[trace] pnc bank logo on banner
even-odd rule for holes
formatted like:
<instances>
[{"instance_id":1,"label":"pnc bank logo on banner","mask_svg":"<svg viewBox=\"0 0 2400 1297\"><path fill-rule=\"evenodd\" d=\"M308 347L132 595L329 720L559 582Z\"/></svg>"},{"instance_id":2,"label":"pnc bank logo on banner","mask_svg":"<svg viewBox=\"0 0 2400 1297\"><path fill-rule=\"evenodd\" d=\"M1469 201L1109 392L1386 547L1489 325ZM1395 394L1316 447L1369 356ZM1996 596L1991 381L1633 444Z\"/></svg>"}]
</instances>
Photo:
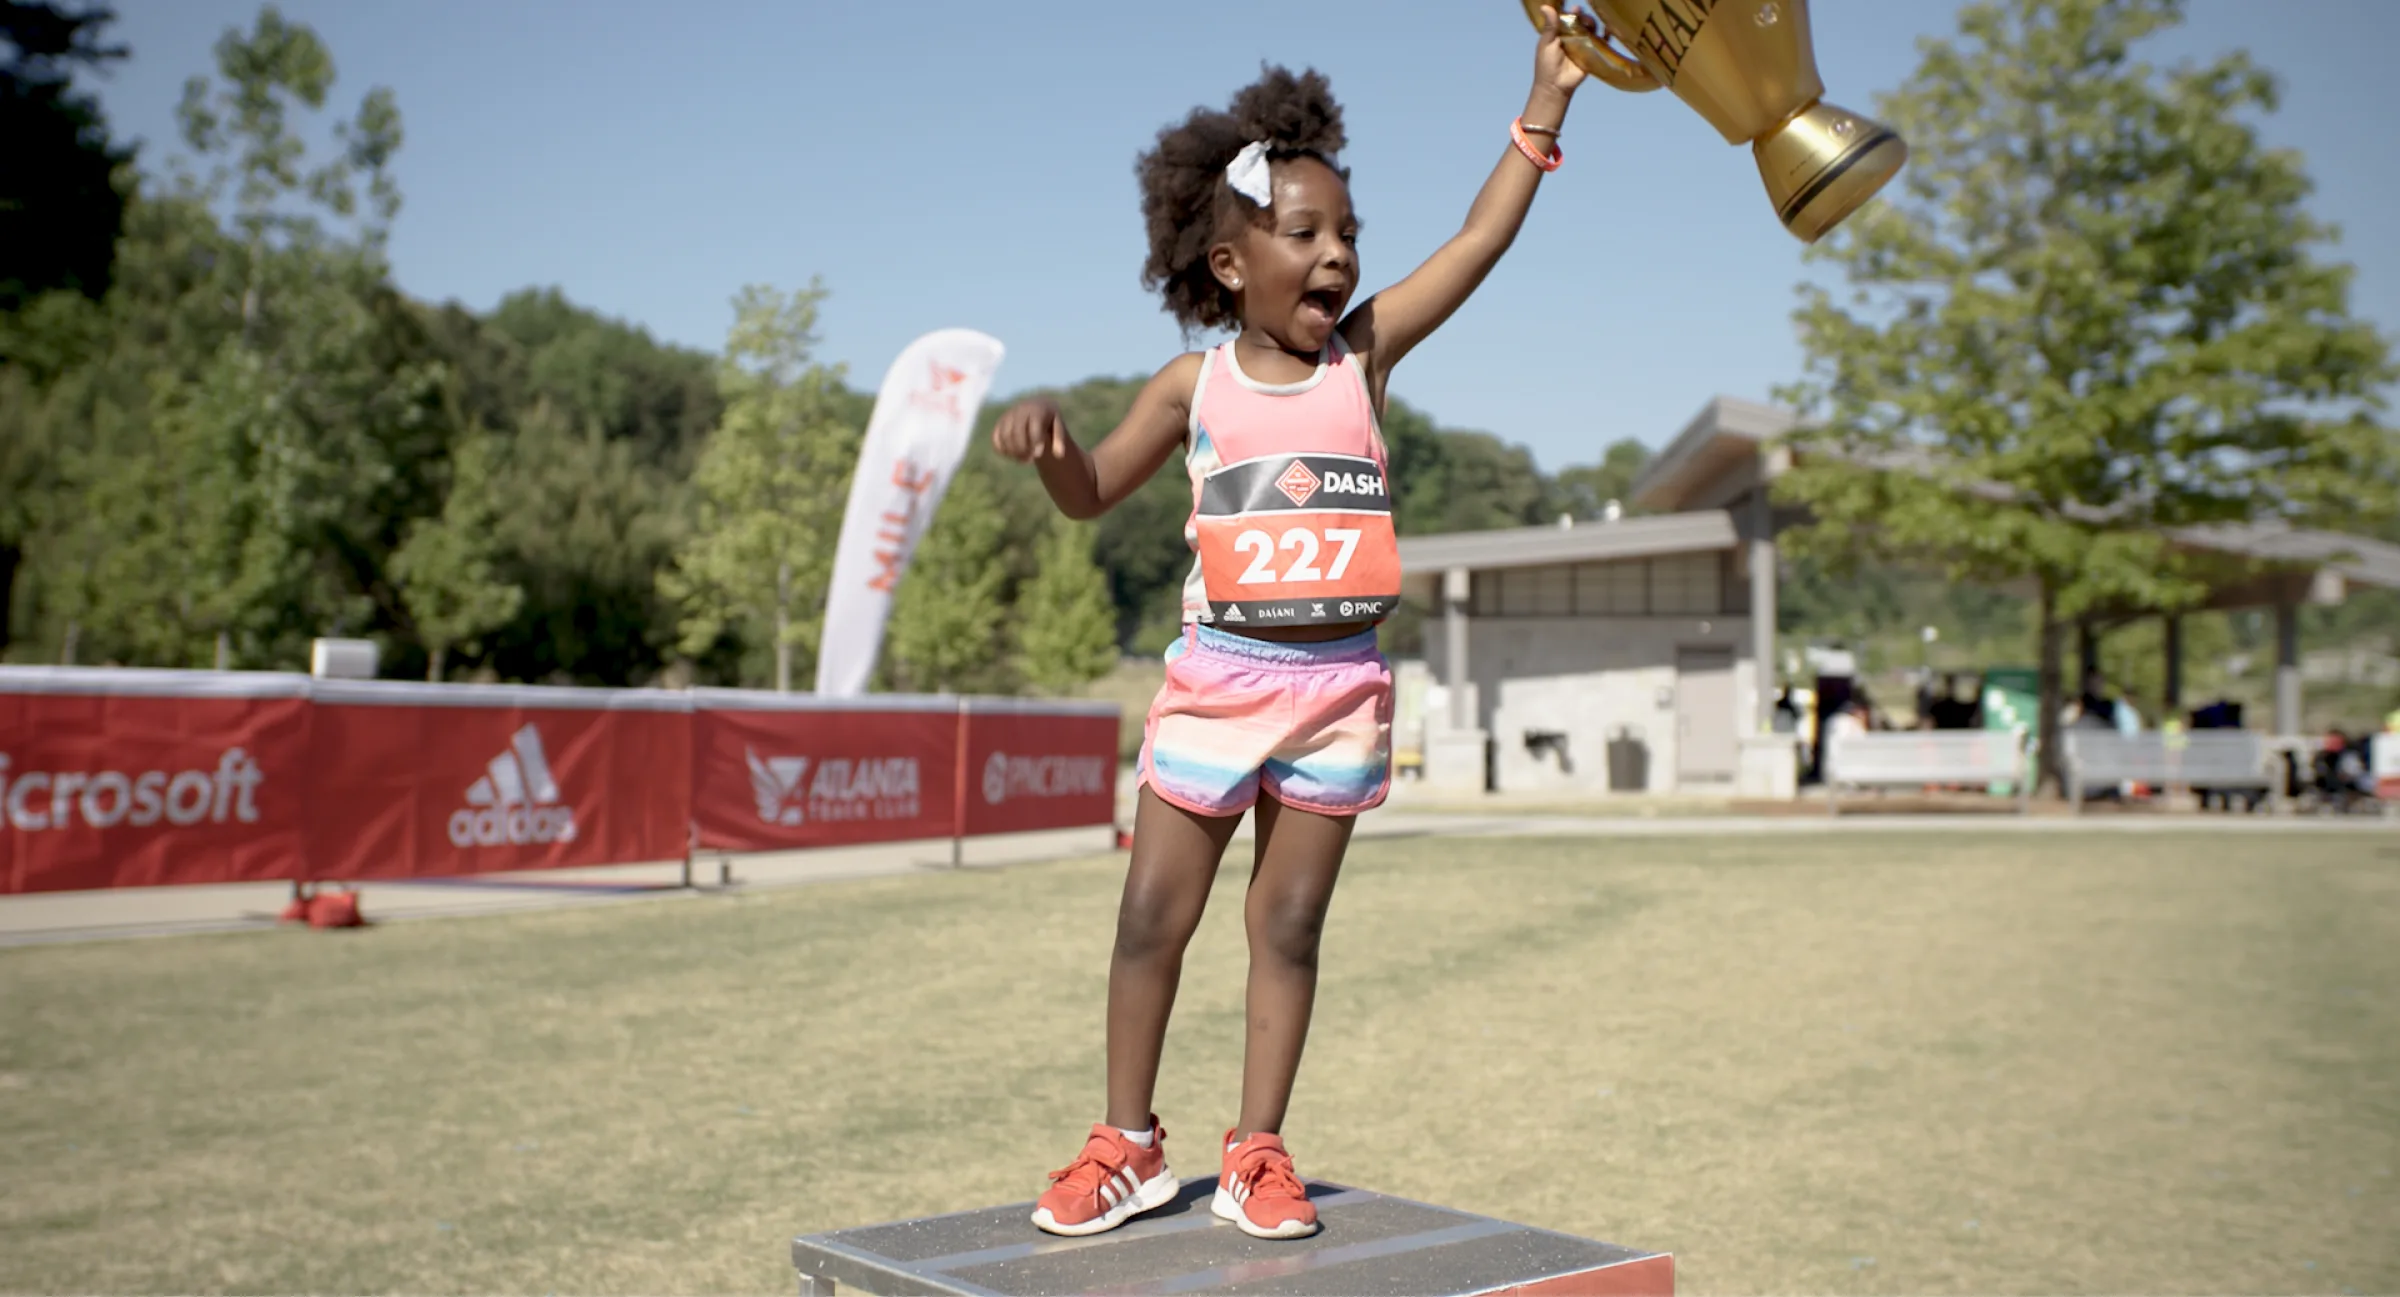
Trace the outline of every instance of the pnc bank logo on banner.
<instances>
[{"instance_id":1,"label":"pnc bank logo on banner","mask_svg":"<svg viewBox=\"0 0 2400 1297\"><path fill-rule=\"evenodd\" d=\"M448 822L449 837L456 847L565 843L574 841L577 831L573 809L560 804L560 792L550 770L537 725L528 722L511 737L510 746L488 762L485 774L475 780L464 793L468 806L453 813Z\"/></svg>"},{"instance_id":2,"label":"pnc bank logo on banner","mask_svg":"<svg viewBox=\"0 0 2400 1297\"><path fill-rule=\"evenodd\" d=\"M84 771L26 771L12 775L10 755L0 752L0 822L24 832L68 829L78 822L96 829L152 826L163 820L172 827L204 823L255 823L260 817L255 794L264 781L264 770L242 747L224 750L214 769L154 770L133 774L118 770Z\"/></svg>"},{"instance_id":3,"label":"pnc bank logo on banner","mask_svg":"<svg viewBox=\"0 0 2400 1297\"><path fill-rule=\"evenodd\" d=\"M996 750L987 759L982 774L982 791L986 803L997 805L1013 797L1050 798L1099 795L1108 791L1109 761L1098 756L1013 756Z\"/></svg>"},{"instance_id":4,"label":"pnc bank logo on banner","mask_svg":"<svg viewBox=\"0 0 2400 1297\"><path fill-rule=\"evenodd\" d=\"M802 756L759 757L754 750L744 747L760 821L774 825L798 827L813 818L820 822L913 819L921 813L921 771L916 757L826 758L815 762L815 778L806 779L813 758Z\"/></svg>"}]
</instances>

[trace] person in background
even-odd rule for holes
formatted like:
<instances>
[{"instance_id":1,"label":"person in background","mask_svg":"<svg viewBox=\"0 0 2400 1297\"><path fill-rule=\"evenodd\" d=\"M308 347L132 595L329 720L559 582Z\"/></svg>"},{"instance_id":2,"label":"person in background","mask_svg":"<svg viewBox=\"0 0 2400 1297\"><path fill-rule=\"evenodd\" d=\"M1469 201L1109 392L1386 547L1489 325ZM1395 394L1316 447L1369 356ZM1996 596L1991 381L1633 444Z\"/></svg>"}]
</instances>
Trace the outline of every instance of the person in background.
<instances>
[{"instance_id":1,"label":"person in background","mask_svg":"<svg viewBox=\"0 0 2400 1297\"><path fill-rule=\"evenodd\" d=\"M1959 678L1955 675L1945 675L1942 694L1933 704L1934 728L1942 730L1961 730L1975 728L1979 709L1977 702L1971 697L1960 698L1958 691Z\"/></svg>"},{"instance_id":2,"label":"person in background","mask_svg":"<svg viewBox=\"0 0 2400 1297\"><path fill-rule=\"evenodd\" d=\"M2112 721L2117 732L2128 737L2139 735L2142 731L2141 718L2129 698L2121 697L2111 703Z\"/></svg>"},{"instance_id":3,"label":"person in background","mask_svg":"<svg viewBox=\"0 0 2400 1297\"><path fill-rule=\"evenodd\" d=\"M2098 670L2086 671L2079 706L2079 724L2094 728L2111 729L2116 728L2115 705L2107 695L2104 679Z\"/></svg>"},{"instance_id":4,"label":"person in background","mask_svg":"<svg viewBox=\"0 0 2400 1297\"><path fill-rule=\"evenodd\" d=\"M1862 686L1854 691L1830 720L1828 732L1829 737L1866 733L1873 728L1873 713L1872 704L1866 689Z\"/></svg>"}]
</instances>

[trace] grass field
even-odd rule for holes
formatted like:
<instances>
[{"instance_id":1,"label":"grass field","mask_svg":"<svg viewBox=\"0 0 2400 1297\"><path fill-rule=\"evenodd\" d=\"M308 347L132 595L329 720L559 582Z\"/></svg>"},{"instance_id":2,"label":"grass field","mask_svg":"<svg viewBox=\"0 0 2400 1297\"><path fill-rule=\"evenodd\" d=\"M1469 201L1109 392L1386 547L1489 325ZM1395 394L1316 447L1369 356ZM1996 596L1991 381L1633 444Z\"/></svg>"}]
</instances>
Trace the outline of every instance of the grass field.
<instances>
[{"instance_id":1,"label":"grass field","mask_svg":"<svg viewBox=\"0 0 2400 1297\"><path fill-rule=\"evenodd\" d=\"M2364 834L1499 841L1434 838L1361 844L1334 906L1317 1027L1287 1133L1306 1173L1679 1255L1684 1292L2396 1292L2400 1276L2400 836ZM1099 1111L1101 995L1119 862L1098 860L336 933L286 932L0 951L0 1289L57 1291L788 1292L791 1234L1031 1197ZM1228 869L1189 963L1159 1103L1183 1174L1214 1170L1205 1148L1233 1115L1240 1035L1239 869Z\"/></svg>"}]
</instances>

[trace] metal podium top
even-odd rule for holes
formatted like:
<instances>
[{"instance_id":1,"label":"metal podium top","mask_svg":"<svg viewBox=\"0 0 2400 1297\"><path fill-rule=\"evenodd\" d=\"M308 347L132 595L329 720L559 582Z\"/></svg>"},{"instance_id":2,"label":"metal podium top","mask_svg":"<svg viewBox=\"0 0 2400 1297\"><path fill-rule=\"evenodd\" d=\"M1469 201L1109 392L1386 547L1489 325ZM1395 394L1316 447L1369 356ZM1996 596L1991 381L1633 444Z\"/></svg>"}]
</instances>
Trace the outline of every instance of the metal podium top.
<instances>
[{"instance_id":1,"label":"metal podium top","mask_svg":"<svg viewBox=\"0 0 2400 1297\"><path fill-rule=\"evenodd\" d=\"M1210 1213L1214 1177L1186 1179L1176 1200L1113 1231L1077 1239L1045 1235L1030 1223L1033 1202L798 1237L791 1249L806 1294L813 1279L873 1294L977 1294L1009 1297L1074 1293L1229 1293L1382 1297L1509 1293L1642 1295L1673 1293L1673 1258L1319 1181L1306 1185L1323 1224L1317 1235L1301 1240L1256 1240Z\"/></svg>"}]
</instances>

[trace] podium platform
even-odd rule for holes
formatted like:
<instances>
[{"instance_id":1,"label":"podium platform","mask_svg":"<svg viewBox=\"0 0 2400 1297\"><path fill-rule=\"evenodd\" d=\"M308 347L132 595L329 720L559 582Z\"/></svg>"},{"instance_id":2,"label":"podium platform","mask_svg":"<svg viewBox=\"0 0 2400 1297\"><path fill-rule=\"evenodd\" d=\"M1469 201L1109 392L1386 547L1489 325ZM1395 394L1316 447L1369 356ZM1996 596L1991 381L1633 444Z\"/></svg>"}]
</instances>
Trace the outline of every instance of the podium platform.
<instances>
[{"instance_id":1,"label":"podium platform","mask_svg":"<svg viewBox=\"0 0 2400 1297\"><path fill-rule=\"evenodd\" d=\"M1175 1201L1113 1231L1083 1238L1048 1236L1029 1223L1033 1202L798 1237L791 1246L802 1297L822 1297L836 1291L881 1294L968 1294L1009 1297L1061 1294L1276 1294L1291 1297L1400 1297L1404 1295L1520 1294L1547 1297L1672 1297L1673 1258L1321 1181L1306 1182L1323 1228L1307 1239L1275 1241L1252 1238L1210 1212L1214 1177L1186 1179Z\"/></svg>"}]
</instances>

